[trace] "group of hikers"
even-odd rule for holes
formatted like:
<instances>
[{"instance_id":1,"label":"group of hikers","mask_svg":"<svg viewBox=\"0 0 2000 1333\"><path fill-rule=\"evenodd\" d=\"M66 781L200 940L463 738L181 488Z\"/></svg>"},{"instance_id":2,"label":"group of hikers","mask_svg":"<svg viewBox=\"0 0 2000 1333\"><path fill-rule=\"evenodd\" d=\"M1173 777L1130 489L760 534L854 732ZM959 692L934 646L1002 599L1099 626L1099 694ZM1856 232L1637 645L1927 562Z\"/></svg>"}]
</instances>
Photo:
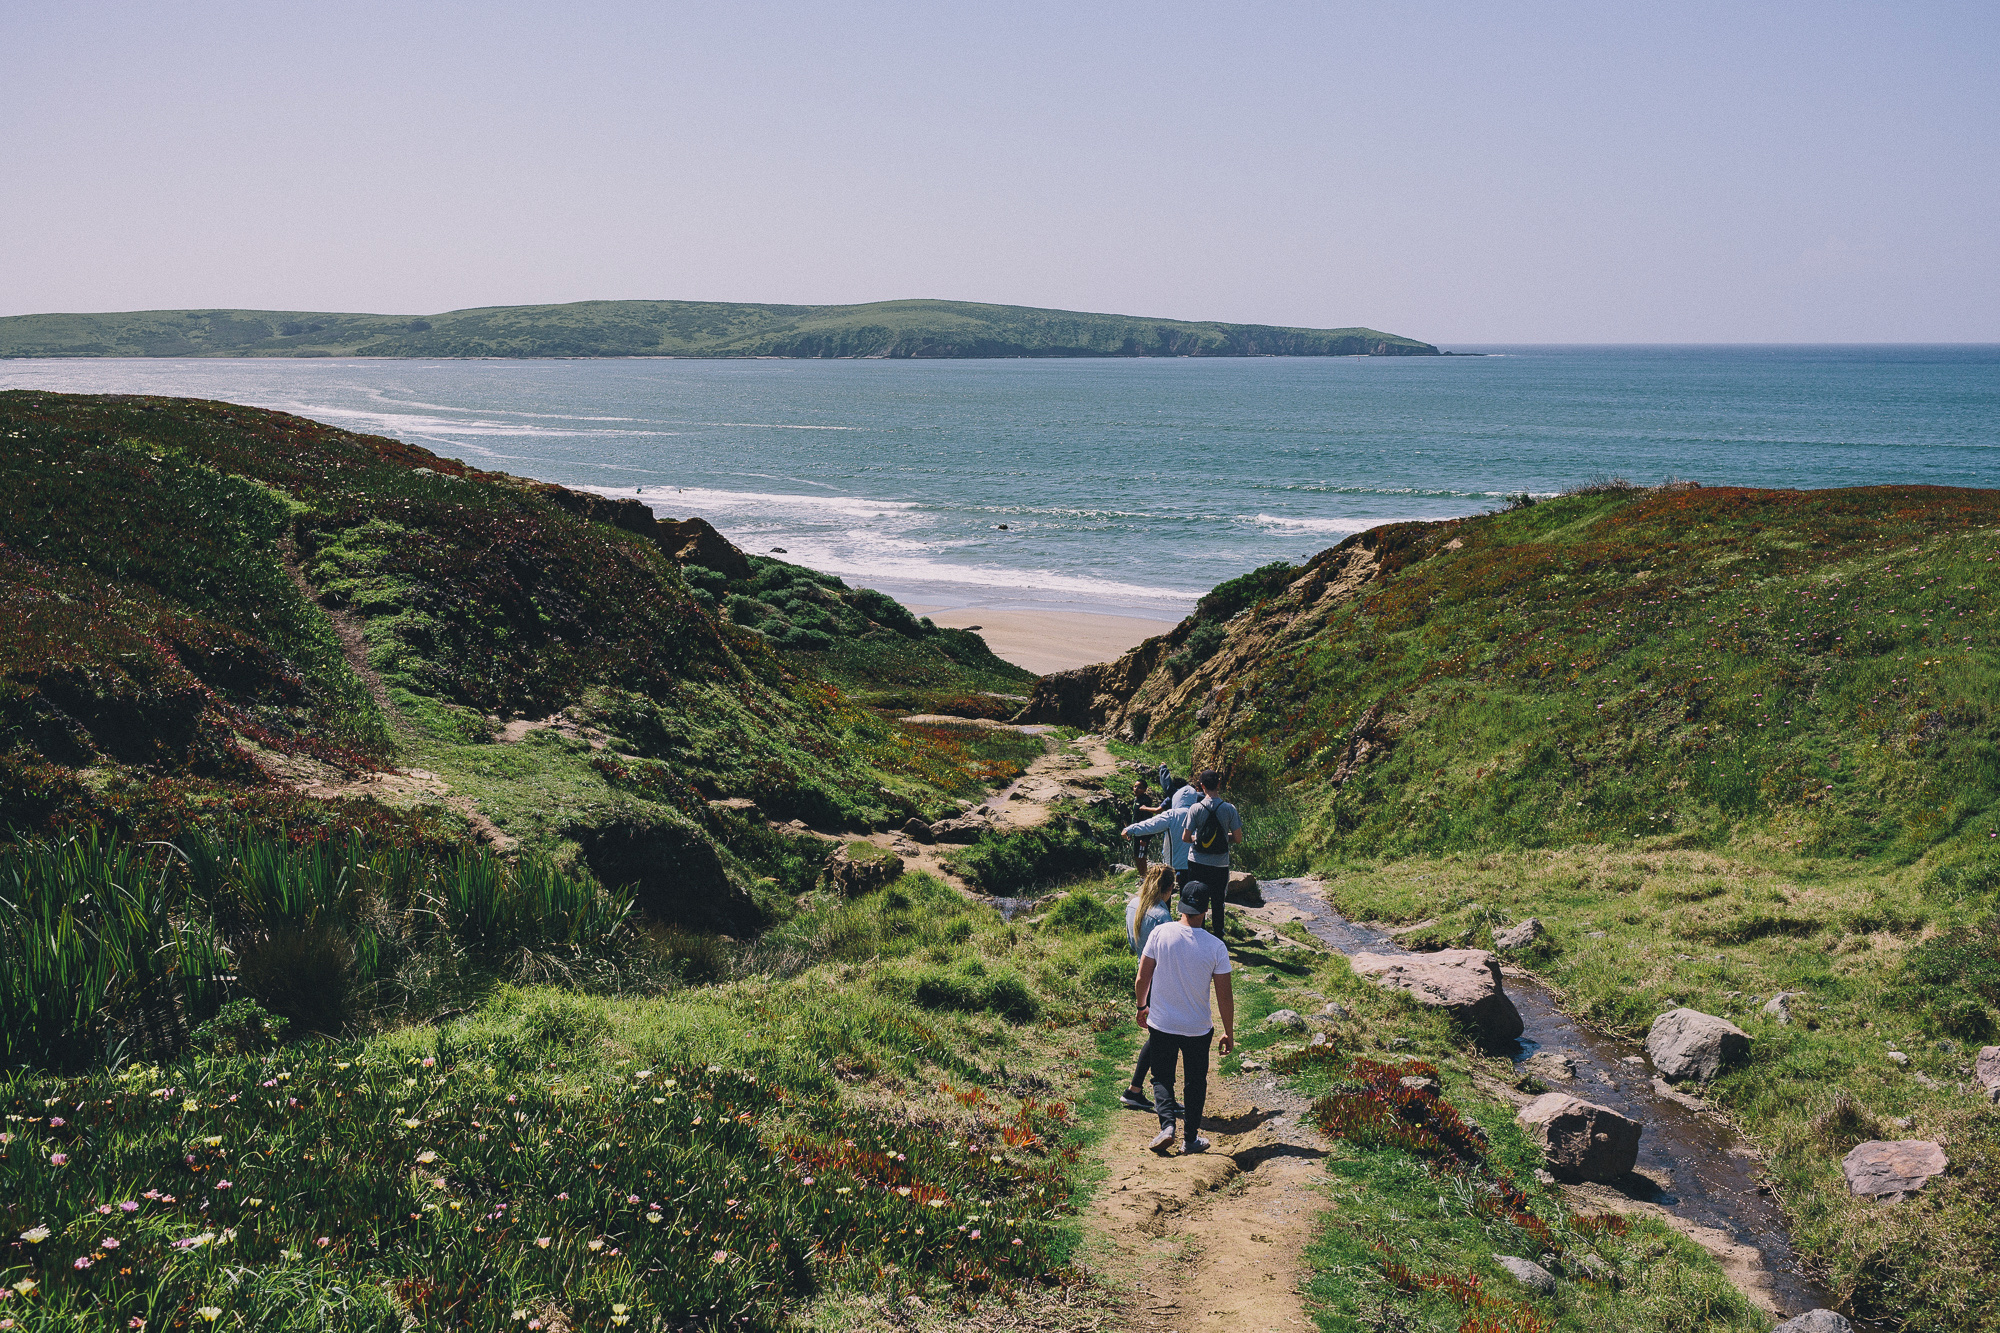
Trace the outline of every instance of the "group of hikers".
<instances>
[{"instance_id":1,"label":"group of hikers","mask_svg":"<svg viewBox=\"0 0 2000 1333\"><path fill-rule=\"evenodd\" d=\"M1242 839L1242 821L1234 806L1221 798L1223 775L1214 769L1202 772L1190 783L1178 782L1163 764L1158 773L1161 805L1144 805L1149 789L1144 776L1134 782L1134 815L1145 815L1122 831L1136 843L1141 890L1128 904L1128 937L1140 959L1135 990L1138 1023L1145 1035L1129 1085L1119 1100L1128 1108L1155 1111L1161 1128L1148 1147L1162 1155L1170 1153L1183 1124L1185 1153L1200 1153L1211 1145L1200 1133L1214 1029L1210 1000L1211 984L1222 1024L1221 1053L1227 1055L1234 1045L1234 1005L1223 925L1232 847ZM1163 855L1149 865L1144 840L1160 835ZM1183 1069L1184 1105L1173 1097L1177 1064ZM1178 917L1168 906L1178 891ZM1141 1085L1150 1076L1150 1101Z\"/></svg>"}]
</instances>

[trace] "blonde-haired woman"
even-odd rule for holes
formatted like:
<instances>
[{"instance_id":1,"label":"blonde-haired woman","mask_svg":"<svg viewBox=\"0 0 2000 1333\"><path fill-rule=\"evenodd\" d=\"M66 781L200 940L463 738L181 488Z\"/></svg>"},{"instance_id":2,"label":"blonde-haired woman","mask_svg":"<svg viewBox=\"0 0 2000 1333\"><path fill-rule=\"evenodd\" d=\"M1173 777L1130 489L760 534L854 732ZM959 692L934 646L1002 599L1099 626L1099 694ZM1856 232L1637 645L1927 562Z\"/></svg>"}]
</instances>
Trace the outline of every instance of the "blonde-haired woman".
<instances>
[{"instance_id":1,"label":"blonde-haired woman","mask_svg":"<svg viewBox=\"0 0 2000 1333\"><path fill-rule=\"evenodd\" d=\"M1148 868L1141 883L1140 892L1127 900L1127 939L1136 955L1143 952L1147 940L1154 928L1173 919L1170 900L1175 886L1175 873L1170 865L1161 862ZM1121 1104L1131 1109L1154 1111L1154 1104L1141 1085L1151 1066L1151 1041L1149 1035L1140 1048L1130 1084L1120 1097Z\"/></svg>"}]
</instances>

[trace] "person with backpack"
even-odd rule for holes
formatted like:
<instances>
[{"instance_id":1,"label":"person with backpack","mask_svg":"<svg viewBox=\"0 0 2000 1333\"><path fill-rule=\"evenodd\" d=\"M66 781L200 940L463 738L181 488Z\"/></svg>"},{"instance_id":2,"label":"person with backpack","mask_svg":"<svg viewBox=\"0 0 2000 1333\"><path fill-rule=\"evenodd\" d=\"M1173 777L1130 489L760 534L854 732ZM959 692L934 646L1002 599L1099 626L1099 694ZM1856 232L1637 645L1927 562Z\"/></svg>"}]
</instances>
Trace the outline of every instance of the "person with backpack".
<instances>
[{"instance_id":1,"label":"person with backpack","mask_svg":"<svg viewBox=\"0 0 2000 1333\"><path fill-rule=\"evenodd\" d=\"M1209 1141L1199 1135L1214 1028L1210 1004L1211 982L1223 1029L1220 1050L1226 1056L1234 1046L1234 1016L1230 958L1222 939L1199 929L1206 906L1203 882L1182 890L1181 919L1154 927L1143 949L1135 985L1138 1025L1147 1032L1154 1104L1161 1128L1148 1147L1163 1156L1173 1147L1178 1120L1185 1116L1185 1152L1198 1153L1208 1150ZM1174 1104L1173 1087L1176 1063L1184 1064L1184 1113Z\"/></svg>"},{"instance_id":2,"label":"person with backpack","mask_svg":"<svg viewBox=\"0 0 2000 1333\"><path fill-rule=\"evenodd\" d=\"M1211 931L1219 941L1224 938L1224 902L1228 885L1231 857L1230 848L1242 839L1242 822L1234 805L1220 798L1223 775L1214 769L1203 771L1195 781L1201 798L1187 810L1180 836L1188 845L1181 883L1184 906L1192 884L1206 885L1205 897L1213 915Z\"/></svg>"}]
</instances>

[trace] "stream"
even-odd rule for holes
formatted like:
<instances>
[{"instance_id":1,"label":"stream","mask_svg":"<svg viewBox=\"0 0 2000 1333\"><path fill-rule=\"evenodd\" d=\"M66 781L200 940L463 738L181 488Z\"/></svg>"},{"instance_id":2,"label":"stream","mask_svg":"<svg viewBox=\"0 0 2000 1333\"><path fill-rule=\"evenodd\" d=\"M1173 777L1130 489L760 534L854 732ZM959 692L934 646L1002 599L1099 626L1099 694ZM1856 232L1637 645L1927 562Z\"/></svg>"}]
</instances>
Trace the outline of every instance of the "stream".
<instances>
[{"instance_id":1,"label":"stream","mask_svg":"<svg viewBox=\"0 0 2000 1333\"><path fill-rule=\"evenodd\" d=\"M1777 1205L1757 1184L1762 1160L1730 1126L1658 1093L1641 1046L1590 1032L1563 1012L1547 988L1509 971L1506 985L1526 1027L1514 1059L1516 1067L1539 1051L1562 1051L1572 1059L1577 1077L1569 1083L1547 1080L1550 1088L1612 1109L1643 1124L1637 1171L1612 1188L1756 1250L1762 1259L1764 1284L1785 1317L1833 1305L1832 1296L1802 1272ZM1342 953L1409 954L1390 937L1345 919L1331 908L1317 882L1303 879L1265 880L1260 886L1265 902L1285 905L1300 913L1302 923L1318 939Z\"/></svg>"}]
</instances>

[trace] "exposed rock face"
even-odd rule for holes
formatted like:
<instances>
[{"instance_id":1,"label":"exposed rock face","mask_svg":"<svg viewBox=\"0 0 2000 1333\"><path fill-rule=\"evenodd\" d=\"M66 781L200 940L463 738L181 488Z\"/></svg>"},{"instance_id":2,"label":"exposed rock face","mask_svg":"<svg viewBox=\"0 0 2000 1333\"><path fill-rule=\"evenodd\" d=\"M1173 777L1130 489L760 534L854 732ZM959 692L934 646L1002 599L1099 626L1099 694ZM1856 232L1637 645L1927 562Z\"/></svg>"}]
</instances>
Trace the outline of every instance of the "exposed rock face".
<instances>
[{"instance_id":1,"label":"exposed rock face","mask_svg":"<svg viewBox=\"0 0 2000 1333\"><path fill-rule=\"evenodd\" d=\"M1201 622L1190 616L1167 634L1146 640L1115 661L1042 677L1016 722L1065 724L1123 739L1141 740L1164 719L1186 715L1202 727L1191 757L1196 767L1222 762L1232 720L1247 702L1233 688L1247 667L1271 652L1313 637L1337 608L1356 596L1391 563L1403 564L1431 553L1448 535L1443 527L1399 523L1357 535L1313 558L1281 593L1224 623L1224 642L1209 658L1197 663L1171 663ZM1341 779L1387 747L1389 736L1378 706L1350 726Z\"/></svg>"},{"instance_id":2,"label":"exposed rock face","mask_svg":"<svg viewBox=\"0 0 2000 1333\"><path fill-rule=\"evenodd\" d=\"M747 579L751 573L747 557L702 518L691 517L680 521L662 520L656 523L655 538L666 552L679 564L697 564L716 570L732 579Z\"/></svg>"},{"instance_id":3,"label":"exposed rock face","mask_svg":"<svg viewBox=\"0 0 2000 1333\"><path fill-rule=\"evenodd\" d=\"M1516 1007L1504 991L1498 958L1484 950L1446 950L1431 954L1401 955L1356 954L1348 961L1356 975L1372 977L1380 985L1404 990L1421 1003L1448 1010L1455 1019L1476 1029L1485 1043L1496 1046L1520 1037L1524 1025Z\"/></svg>"},{"instance_id":4,"label":"exposed rock face","mask_svg":"<svg viewBox=\"0 0 2000 1333\"><path fill-rule=\"evenodd\" d=\"M1233 871L1229 874L1225 897L1227 902L1256 906L1262 905L1263 901L1258 881L1254 875L1241 871Z\"/></svg>"},{"instance_id":5,"label":"exposed rock face","mask_svg":"<svg viewBox=\"0 0 2000 1333\"><path fill-rule=\"evenodd\" d=\"M1711 1080L1727 1065L1748 1056L1751 1037L1727 1020L1683 1007L1658 1016L1650 1028L1645 1047L1657 1071L1669 1081Z\"/></svg>"},{"instance_id":6,"label":"exposed rock face","mask_svg":"<svg viewBox=\"0 0 2000 1333\"><path fill-rule=\"evenodd\" d=\"M1852 1333L1853 1326L1847 1318L1834 1311L1822 1308L1807 1312L1778 1324L1772 1333Z\"/></svg>"},{"instance_id":7,"label":"exposed rock face","mask_svg":"<svg viewBox=\"0 0 2000 1333\"><path fill-rule=\"evenodd\" d=\"M1912 1140L1889 1141L1872 1140L1858 1145L1843 1158L1842 1167L1851 1192L1881 1202L1896 1202L1910 1196L1948 1168L1949 1162L1940 1145L1932 1141Z\"/></svg>"},{"instance_id":8,"label":"exposed rock face","mask_svg":"<svg viewBox=\"0 0 2000 1333\"><path fill-rule=\"evenodd\" d=\"M1494 942L1496 949L1503 951L1512 951L1527 947L1543 937L1546 932L1538 918L1530 918L1504 931L1495 933Z\"/></svg>"},{"instance_id":9,"label":"exposed rock face","mask_svg":"<svg viewBox=\"0 0 2000 1333\"><path fill-rule=\"evenodd\" d=\"M1495 1255L1494 1262L1524 1286L1543 1294L1551 1294L1556 1290L1557 1280L1547 1269L1527 1259L1515 1256Z\"/></svg>"},{"instance_id":10,"label":"exposed rock face","mask_svg":"<svg viewBox=\"0 0 2000 1333\"><path fill-rule=\"evenodd\" d=\"M1611 1109L1559 1093L1547 1093L1520 1110L1517 1117L1544 1150L1550 1172L1562 1180L1615 1181L1634 1169L1643 1126Z\"/></svg>"},{"instance_id":11,"label":"exposed rock face","mask_svg":"<svg viewBox=\"0 0 2000 1333\"><path fill-rule=\"evenodd\" d=\"M1986 1092L1990 1100L2000 1101L2000 1046L1985 1046L1979 1051L1974 1068L1975 1075L1980 1085Z\"/></svg>"},{"instance_id":12,"label":"exposed rock face","mask_svg":"<svg viewBox=\"0 0 2000 1333\"><path fill-rule=\"evenodd\" d=\"M822 871L821 880L830 888L846 896L853 896L868 892L887 884L903 873L903 862L900 857L886 854L865 859L855 859L847 846L838 849Z\"/></svg>"}]
</instances>

